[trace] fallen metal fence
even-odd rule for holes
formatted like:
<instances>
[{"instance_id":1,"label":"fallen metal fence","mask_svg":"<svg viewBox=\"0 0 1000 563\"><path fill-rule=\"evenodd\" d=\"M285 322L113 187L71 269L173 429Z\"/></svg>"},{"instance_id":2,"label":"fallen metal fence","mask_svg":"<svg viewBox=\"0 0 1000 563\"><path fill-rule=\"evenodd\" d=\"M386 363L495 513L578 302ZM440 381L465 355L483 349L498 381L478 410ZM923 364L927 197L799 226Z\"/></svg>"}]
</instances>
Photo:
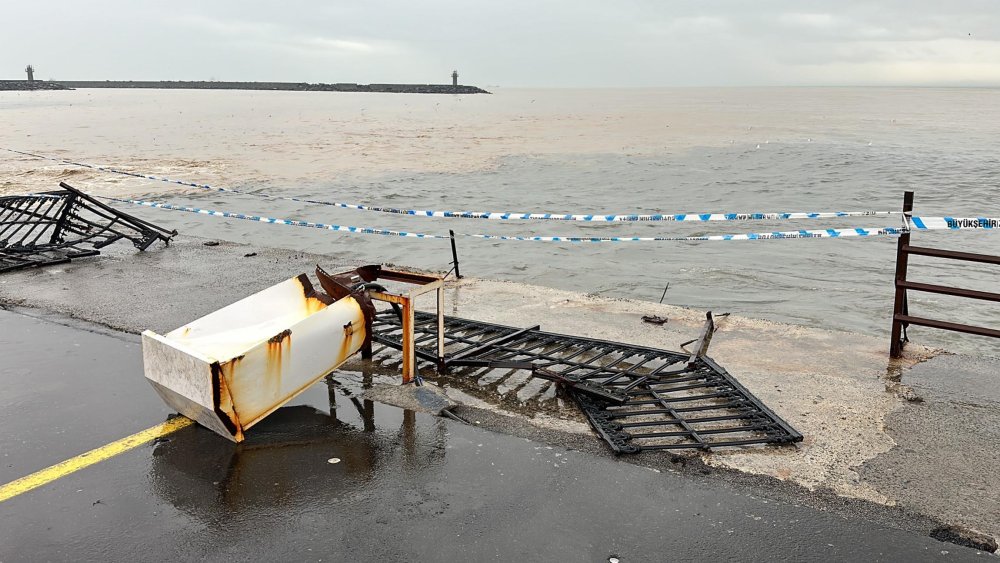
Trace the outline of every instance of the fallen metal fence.
<instances>
[{"instance_id":1,"label":"fallen metal fence","mask_svg":"<svg viewBox=\"0 0 1000 563\"><path fill-rule=\"evenodd\" d=\"M558 382L581 408L593 428L617 454L663 449L709 449L756 444L798 442L803 436L773 412L723 368L703 354L712 333L711 316L693 355L647 347L541 331L539 326L521 328L445 316L444 325L444 358L439 358L437 315L417 312L414 325L416 357L438 366L439 371L456 371L456 376L472 375L484 369L529 370L532 376ZM403 326L394 310L378 312L372 333L374 341L401 351Z\"/></svg>"},{"instance_id":2,"label":"fallen metal fence","mask_svg":"<svg viewBox=\"0 0 1000 563\"><path fill-rule=\"evenodd\" d=\"M62 190L35 194L0 197L0 273L13 270L68 262L73 259L100 254L100 249L122 239L130 240L137 249L144 250L158 240L168 242L176 233L117 210L102 203L65 183L59 183Z\"/></svg>"}]
</instances>

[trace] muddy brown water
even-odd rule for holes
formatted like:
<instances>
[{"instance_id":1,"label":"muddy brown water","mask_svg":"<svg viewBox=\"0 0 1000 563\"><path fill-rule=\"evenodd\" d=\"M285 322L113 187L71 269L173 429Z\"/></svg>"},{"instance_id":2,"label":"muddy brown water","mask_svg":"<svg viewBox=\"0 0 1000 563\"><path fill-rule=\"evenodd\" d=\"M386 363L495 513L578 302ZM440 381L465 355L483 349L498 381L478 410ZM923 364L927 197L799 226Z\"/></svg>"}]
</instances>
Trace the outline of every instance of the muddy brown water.
<instances>
[{"instance_id":1,"label":"muddy brown water","mask_svg":"<svg viewBox=\"0 0 1000 563\"><path fill-rule=\"evenodd\" d=\"M80 90L69 92L0 93L0 146L255 192L405 208L445 210L651 213L899 210L904 189L916 191L917 214L1000 217L996 123L1000 123L1000 91L992 89L818 88L688 88L616 90L498 90L493 96L438 96L332 93ZM667 303L798 324L888 335L895 241L882 239L577 244L491 241L459 237L462 273L619 297L657 301L668 283ZM508 222L406 217L181 188L175 185L105 174L3 152L0 156L0 191L51 189L61 179L98 193L132 194L196 207L339 224L442 234L448 231L518 235L673 235L739 233L807 228L899 226L899 217L817 221L690 224L653 223L608 225L555 222ZM448 242L345 234L148 209L130 209L143 217L190 234L444 271L450 267ZM990 291L996 287L997 267L917 258L911 262L911 279ZM913 292L910 301L912 314L996 327L1000 310L992 304ZM1000 255L1000 233L985 231L917 233L913 243ZM998 352L1000 346L990 339L917 328L910 333L920 343L966 352Z\"/></svg>"}]
</instances>

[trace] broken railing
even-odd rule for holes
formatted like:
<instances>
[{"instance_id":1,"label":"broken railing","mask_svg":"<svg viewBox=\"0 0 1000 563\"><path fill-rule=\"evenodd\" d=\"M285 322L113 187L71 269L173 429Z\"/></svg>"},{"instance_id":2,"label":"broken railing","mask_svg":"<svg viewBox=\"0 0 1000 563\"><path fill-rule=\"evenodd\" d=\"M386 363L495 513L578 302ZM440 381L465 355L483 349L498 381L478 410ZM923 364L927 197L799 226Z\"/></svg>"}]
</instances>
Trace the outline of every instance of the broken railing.
<instances>
[{"instance_id":1,"label":"broken railing","mask_svg":"<svg viewBox=\"0 0 1000 563\"><path fill-rule=\"evenodd\" d=\"M756 444L798 442L802 436L760 401L723 368L704 354L714 330L711 313L691 355L603 340L540 331L539 325L521 328L451 317L444 317L444 362L440 362L437 315L417 312L412 339L416 356L446 371L461 368L459 375L471 375L483 369L526 370L533 376L559 383L579 406L594 429L616 453L634 453L647 450L676 449L709 449ZM402 349L406 341L400 316L391 309L376 314L372 340L391 348Z\"/></svg>"},{"instance_id":2,"label":"broken railing","mask_svg":"<svg viewBox=\"0 0 1000 563\"><path fill-rule=\"evenodd\" d=\"M142 334L145 375L162 398L179 412L235 442L244 441L246 431L358 352L370 359L374 342L402 352L403 382L419 385L418 362L424 360L443 373L452 370L526 370L530 376L555 382L578 404L593 427L617 454L662 449L709 449L754 444L799 442L803 437L705 354L716 327L710 312L691 353L685 354L641 346L541 331L539 326L521 328L443 316L443 278L387 269L374 265L332 275L317 266L316 275L324 292L317 291L304 273L162 335L147 330ZM417 312L415 298L433 292L437 295L436 312ZM374 305L381 300L392 308L379 311Z\"/></svg>"},{"instance_id":3,"label":"broken railing","mask_svg":"<svg viewBox=\"0 0 1000 563\"><path fill-rule=\"evenodd\" d=\"M891 334L890 357L895 358L901 357L904 345L908 340L906 331L909 324L990 337L1000 338L1000 330L991 328L945 321L910 315L908 308L907 291L918 291L986 301L1000 302L1000 293L973 290L911 281L907 280L909 255L914 255L987 264L1000 265L1000 256L963 252L910 245L910 231L899 236L897 247L894 302ZM909 219L913 206L913 191L907 191L904 195L903 214Z\"/></svg>"},{"instance_id":4,"label":"broken railing","mask_svg":"<svg viewBox=\"0 0 1000 563\"><path fill-rule=\"evenodd\" d=\"M0 197L0 272L67 262L75 258L98 255L101 249L121 239L130 240L137 249L144 250L156 241L168 242L176 233L112 208L102 203L65 183L60 183L61 190L36 194L8 196Z\"/></svg>"}]
</instances>

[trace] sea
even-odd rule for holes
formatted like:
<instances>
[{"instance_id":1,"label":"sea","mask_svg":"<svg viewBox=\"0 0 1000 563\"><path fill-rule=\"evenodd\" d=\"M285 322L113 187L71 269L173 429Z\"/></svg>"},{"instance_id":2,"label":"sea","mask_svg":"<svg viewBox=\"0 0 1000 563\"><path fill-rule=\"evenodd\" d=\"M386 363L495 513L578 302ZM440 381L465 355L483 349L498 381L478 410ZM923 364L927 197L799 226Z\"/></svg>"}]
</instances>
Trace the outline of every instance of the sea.
<instances>
[{"instance_id":1,"label":"sea","mask_svg":"<svg viewBox=\"0 0 1000 563\"><path fill-rule=\"evenodd\" d=\"M455 231L461 274L553 287L614 298L636 299L807 326L865 333L889 340L897 239L889 237L738 241L556 242L489 240L466 235L625 237L669 237L814 229L901 227L900 215L777 221L592 223L556 221L505 221L407 216L275 199L272 195L401 209L572 214L636 214L900 211L905 190L915 191L914 215L1000 218L1000 90L969 88L775 88L518 89L495 86L492 95L451 95L191 90L90 90L0 93L0 148L37 153L47 160L0 150L0 195L50 190L62 180L91 193L261 216L440 235ZM287 226L114 204L130 212L184 234L442 272L452 268L449 240L393 237ZM1000 266L912 257L910 280L1000 292ZM1000 329L1000 304L911 291L910 314ZM1000 256L1000 229L914 232L913 244ZM916 343L964 353L1000 354L1000 341L912 326L909 337ZM250 192L235 194L95 171L62 161L101 165L143 174Z\"/></svg>"}]
</instances>

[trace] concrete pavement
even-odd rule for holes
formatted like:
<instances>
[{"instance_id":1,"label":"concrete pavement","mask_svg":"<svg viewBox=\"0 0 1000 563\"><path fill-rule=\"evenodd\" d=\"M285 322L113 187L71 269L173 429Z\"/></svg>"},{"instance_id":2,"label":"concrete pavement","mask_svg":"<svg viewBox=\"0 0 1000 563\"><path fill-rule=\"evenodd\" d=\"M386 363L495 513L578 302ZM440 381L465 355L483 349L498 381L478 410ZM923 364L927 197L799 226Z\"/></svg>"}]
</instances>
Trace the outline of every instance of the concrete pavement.
<instances>
[{"instance_id":1,"label":"concrete pavement","mask_svg":"<svg viewBox=\"0 0 1000 563\"><path fill-rule=\"evenodd\" d=\"M1000 537L1000 523L990 491L1000 490L1000 477L994 469L998 438L992 418L979 416L993 404L979 395L995 371L995 362L970 360L964 369L969 385L949 387L950 396L919 388L924 380L945 384L953 378L920 375L935 365L948 374L962 371L944 356L919 364L936 353L912 344L903 363L890 363L885 356L886 339L730 317L716 335L710 354L760 398L807 437L798 447L737 449L683 457L649 454L628 458L627 462L699 477L705 472L733 486L852 517L872 519L924 534L949 524L991 537ZM99 258L44 269L16 272L0 277L0 304L29 307L32 315L56 313L96 323L86 330L113 329L135 334L147 327L162 333L300 272L310 272L318 262L331 272L360 264L347 250L325 256L225 243L210 247L202 240L183 236L169 247L137 253L126 245L109 246ZM656 304L604 298L488 280L466 280L448 285L446 313L516 325L539 323L547 330L676 349L680 342L696 337L704 313ZM522 381L474 382L443 378L436 380L484 426L506 434L569 447L596 457L609 457L603 443L597 441L574 408L567 408L550 388ZM352 364L343 381L358 385L365 370L391 383L395 368L391 358L374 365ZM645 313L671 318L665 327L651 327L638 320ZM124 436L144 426L130 425L108 439ZM155 394L143 399L156 404Z\"/></svg>"},{"instance_id":2,"label":"concrete pavement","mask_svg":"<svg viewBox=\"0 0 1000 563\"><path fill-rule=\"evenodd\" d=\"M907 561L983 559L989 555L860 518L764 497L719 480L644 467L366 401L354 401L366 384L364 374L337 373L331 381L318 384L254 428L248 441L237 446L196 425L0 503L0 561L71 560L295 560L462 561L477 560L680 561L739 560ZM63 318L40 319L0 310L3 400L0 480L6 481L165 419L169 413L143 379L136 338Z\"/></svg>"}]
</instances>

